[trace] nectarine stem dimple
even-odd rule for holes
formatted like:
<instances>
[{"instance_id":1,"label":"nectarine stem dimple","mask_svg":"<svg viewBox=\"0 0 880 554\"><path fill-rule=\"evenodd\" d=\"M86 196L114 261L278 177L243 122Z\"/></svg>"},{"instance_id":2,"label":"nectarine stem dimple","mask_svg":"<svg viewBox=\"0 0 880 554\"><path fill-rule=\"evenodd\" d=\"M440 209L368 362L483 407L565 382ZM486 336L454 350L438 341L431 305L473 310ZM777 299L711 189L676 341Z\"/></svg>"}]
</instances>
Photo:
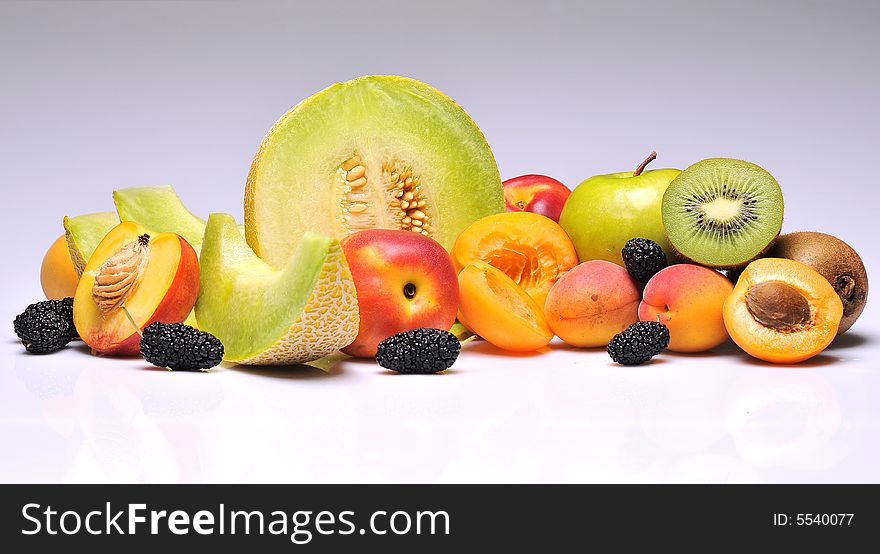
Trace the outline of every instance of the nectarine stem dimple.
<instances>
[{"instance_id":1,"label":"nectarine stem dimple","mask_svg":"<svg viewBox=\"0 0 880 554\"><path fill-rule=\"evenodd\" d=\"M415 285L411 283L407 283L403 289L404 296L408 299L413 299L416 293L416 289Z\"/></svg>"},{"instance_id":2,"label":"nectarine stem dimple","mask_svg":"<svg viewBox=\"0 0 880 554\"><path fill-rule=\"evenodd\" d=\"M643 172L647 165L657 158L657 151L652 151L648 157L643 161L633 173L633 176L639 176Z\"/></svg>"}]
</instances>

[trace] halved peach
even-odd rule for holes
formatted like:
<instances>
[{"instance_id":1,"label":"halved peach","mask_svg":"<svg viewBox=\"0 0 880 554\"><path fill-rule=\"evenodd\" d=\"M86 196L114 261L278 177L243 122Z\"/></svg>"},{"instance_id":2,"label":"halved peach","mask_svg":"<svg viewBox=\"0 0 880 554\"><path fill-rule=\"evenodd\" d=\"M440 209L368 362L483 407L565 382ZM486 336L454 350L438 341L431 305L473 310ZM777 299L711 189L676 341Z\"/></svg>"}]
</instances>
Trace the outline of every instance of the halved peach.
<instances>
[{"instance_id":1,"label":"halved peach","mask_svg":"<svg viewBox=\"0 0 880 554\"><path fill-rule=\"evenodd\" d=\"M827 279L808 266L796 261L777 258L763 258L748 265L741 275L733 291L724 303L723 311L724 323L732 339L745 351L756 358L775 363L795 363L811 358L823 350L833 341L843 314L843 307L840 298Z\"/></svg>"},{"instance_id":2,"label":"halved peach","mask_svg":"<svg viewBox=\"0 0 880 554\"><path fill-rule=\"evenodd\" d=\"M457 271L476 261L483 261L502 271L535 300L542 310L549 290L560 277L579 263L575 248L565 231L554 221L542 215L528 212L509 212L487 216L473 223L458 236L452 250L452 258Z\"/></svg>"},{"instance_id":3,"label":"halved peach","mask_svg":"<svg viewBox=\"0 0 880 554\"><path fill-rule=\"evenodd\" d=\"M191 245L175 233L153 233L134 222L123 222L115 227L104 237L90 258L80 279L74 299L74 324L81 338L98 354L133 355L139 353L140 331L152 322L174 323L184 321L193 308L199 289L199 268L197 256Z\"/></svg>"},{"instance_id":4,"label":"halved peach","mask_svg":"<svg viewBox=\"0 0 880 554\"><path fill-rule=\"evenodd\" d=\"M459 317L462 324L495 346L508 351L525 352L536 350L548 344L554 336L543 315L543 310L525 291L503 272L487 263L477 261L466 266L459 274L459 288L460 294Z\"/></svg>"}]
</instances>

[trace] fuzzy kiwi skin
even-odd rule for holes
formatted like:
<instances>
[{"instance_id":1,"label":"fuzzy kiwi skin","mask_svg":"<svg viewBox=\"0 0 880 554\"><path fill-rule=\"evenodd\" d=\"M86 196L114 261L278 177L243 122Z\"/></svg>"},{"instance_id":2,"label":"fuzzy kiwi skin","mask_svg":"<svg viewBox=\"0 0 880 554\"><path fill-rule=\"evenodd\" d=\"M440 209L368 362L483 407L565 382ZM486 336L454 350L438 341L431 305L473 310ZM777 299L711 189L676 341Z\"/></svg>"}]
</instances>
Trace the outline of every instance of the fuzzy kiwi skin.
<instances>
[{"instance_id":1,"label":"fuzzy kiwi skin","mask_svg":"<svg viewBox=\"0 0 880 554\"><path fill-rule=\"evenodd\" d=\"M838 293L843 303L843 316L838 329L838 335L843 333L853 325L862 312L866 304L868 291L868 279L866 270L860 256L850 245L834 236L817 232L795 232L780 236L770 251L768 256L786 258L800 262L815 270L827 279ZM844 284L848 281L853 285L847 295Z\"/></svg>"}]
</instances>

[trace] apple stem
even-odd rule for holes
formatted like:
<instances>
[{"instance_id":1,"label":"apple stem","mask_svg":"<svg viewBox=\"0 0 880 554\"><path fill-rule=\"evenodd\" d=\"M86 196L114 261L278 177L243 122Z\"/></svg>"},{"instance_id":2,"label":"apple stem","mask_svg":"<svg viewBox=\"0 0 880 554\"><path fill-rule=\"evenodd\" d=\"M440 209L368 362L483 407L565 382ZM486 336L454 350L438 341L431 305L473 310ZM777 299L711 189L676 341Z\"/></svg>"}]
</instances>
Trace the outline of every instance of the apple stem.
<instances>
[{"instance_id":1,"label":"apple stem","mask_svg":"<svg viewBox=\"0 0 880 554\"><path fill-rule=\"evenodd\" d=\"M126 316L128 320L134 328L137 333L143 338L143 334L131 315L127 308L123 305L121 308Z\"/></svg>"},{"instance_id":2,"label":"apple stem","mask_svg":"<svg viewBox=\"0 0 880 554\"><path fill-rule=\"evenodd\" d=\"M657 154L656 151L652 151L650 155L643 161L633 173L633 176L639 176L643 172L647 165L657 158Z\"/></svg>"}]
</instances>

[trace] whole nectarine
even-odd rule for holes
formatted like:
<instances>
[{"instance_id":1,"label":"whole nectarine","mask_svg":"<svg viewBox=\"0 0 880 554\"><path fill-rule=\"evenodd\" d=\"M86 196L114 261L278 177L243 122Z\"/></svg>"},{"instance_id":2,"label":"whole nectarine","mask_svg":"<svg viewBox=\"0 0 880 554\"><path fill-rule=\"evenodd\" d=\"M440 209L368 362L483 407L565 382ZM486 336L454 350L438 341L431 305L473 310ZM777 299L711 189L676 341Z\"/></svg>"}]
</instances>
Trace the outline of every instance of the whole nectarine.
<instances>
[{"instance_id":1,"label":"whole nectarine","mask_svg":"<svg viewBox=\"0 0 880 554\"><path fill-rule=\"evenodd\" d=\"M511 212L525 211L543 215L557 222L565 204L572 191L559 181L549 176L536 174L528 174L505 180L502 184L504 192L506 207L506 211Z\"/></svg>"},{"instance_id":2,"label":"whole nectarine","mask_svg":"<svg viewBox=\"0 0 880 554\"><path fill-rule=\"evenodd\" d=\"M448 253L438 242L421 234L400 230L369 229L345 237L341 242L357 291L360 320L358 335L354 342L342 350L347 354L359 357L375 357L379 342L394 334L422 327L450 329L455 320L459 302L459 290L457 276Z\"/></svg>"}]
</instances>

